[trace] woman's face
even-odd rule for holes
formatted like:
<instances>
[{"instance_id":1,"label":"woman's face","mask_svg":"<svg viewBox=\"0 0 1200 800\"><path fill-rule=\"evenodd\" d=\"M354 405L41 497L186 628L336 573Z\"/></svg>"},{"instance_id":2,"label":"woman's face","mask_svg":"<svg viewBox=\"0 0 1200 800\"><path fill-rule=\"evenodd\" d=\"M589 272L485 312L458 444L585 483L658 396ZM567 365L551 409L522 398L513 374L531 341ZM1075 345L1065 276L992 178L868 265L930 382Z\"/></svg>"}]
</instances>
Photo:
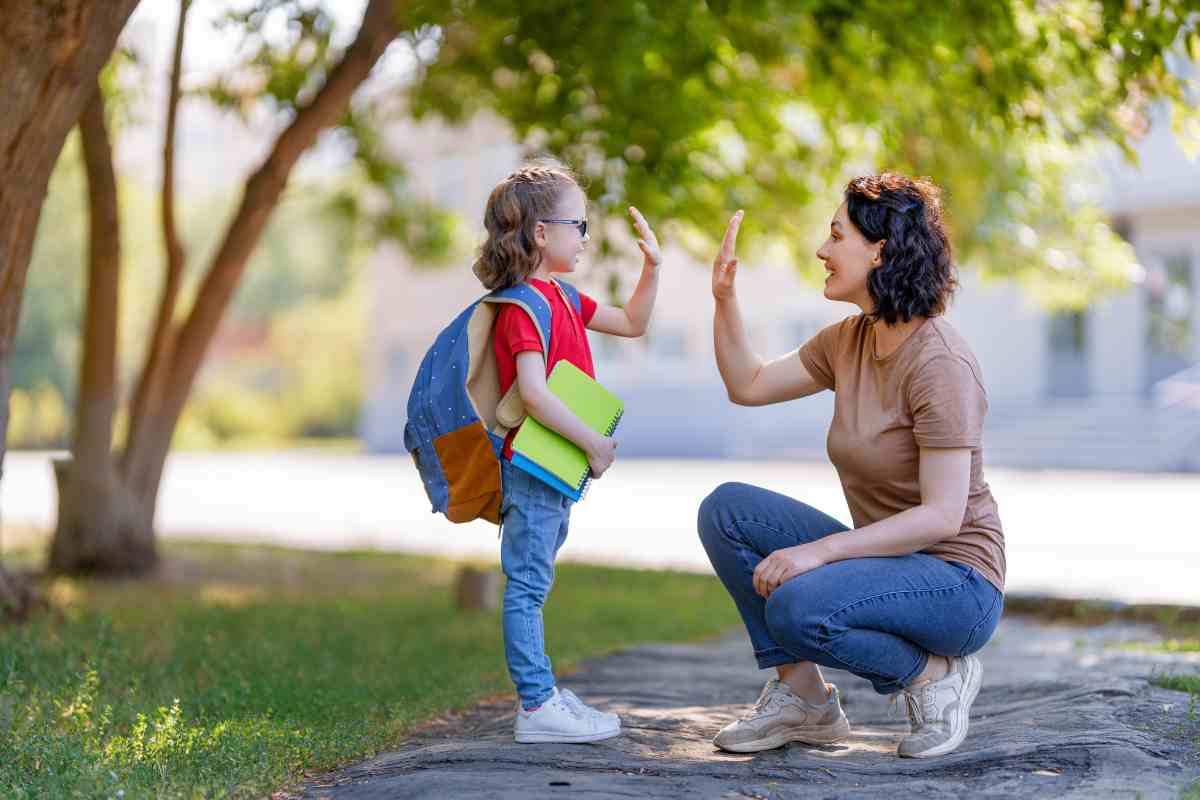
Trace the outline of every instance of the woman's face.
<instances>
[{"instance_id":1,"label":"woman's face","mask_svg":"<svg viewBox=\"0 0 1200 800\"><path fill-rule=\"evenodd\" d=\"M847 205L844 201L837 210L831 223L829 236L815 254L824 263L827 273L824 288L824 296L831 300L857 303L867 313L874 309L867 286L867 278L871 270L880 265L881 252L886 240L870 243L848 218Z\"/></svg>"},{"instance_id":2,"label":"woman's face","mask_svg":"<svg viewBox=\"0 0 1200 800\"><path fill-rule=\"evenodd\" d=\"M572 224L556 223L539 223L535 236L541 251L542 259L551 273L573 272L589 238L580 234L578 227ZM559 220L586 220L587 212L586 196L578 186L570 186L562 194L551 218Z\"/></svg>"}]
</instances>

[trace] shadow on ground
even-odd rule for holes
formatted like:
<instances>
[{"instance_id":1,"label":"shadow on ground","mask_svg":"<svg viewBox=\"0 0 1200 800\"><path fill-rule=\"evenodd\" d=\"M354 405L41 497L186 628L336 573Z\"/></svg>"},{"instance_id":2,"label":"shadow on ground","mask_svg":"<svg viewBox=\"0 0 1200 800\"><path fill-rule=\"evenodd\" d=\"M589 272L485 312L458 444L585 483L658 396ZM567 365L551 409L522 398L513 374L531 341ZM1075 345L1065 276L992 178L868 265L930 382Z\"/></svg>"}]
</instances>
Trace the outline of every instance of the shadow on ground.
<instances>
[{"instance_id":1,"label":"shadow on ground","mask_svg":"<svg viewBox=\"0 0 1200 800\"><path fill-rule=\"evenodd\" d=\"M742 632L700 645L647 645L596 660L562 681L594 705L621 713L625 735L596 745L517 745L512 739L513 701L487 702L463 714L426 725L397 750L313 781L289 796L346 800L374 798L538 798L559 796L609 798L793 798L877 798L896 793L927 798L972 796L1079 797L1113 796L1176 797L1181 788L1200 778L1200 722L1187 694L1158 688L1146 681L1154 672L1200 672L1200 654L1167 654L1112 645L1154 635L1148 628L1121 623L1082 629L1007 618L982 654L985 682L973 711L970 735L958 752L935 760L898 759L893 752L907 725L902 715L864 681L845 673L827 671L827 678L839 684L854 732L849 742L820 749L796 744L756 755L729 755L711 747L711 736L753 702L767 673L757 672Z\"/></svg>"}]
</instances>

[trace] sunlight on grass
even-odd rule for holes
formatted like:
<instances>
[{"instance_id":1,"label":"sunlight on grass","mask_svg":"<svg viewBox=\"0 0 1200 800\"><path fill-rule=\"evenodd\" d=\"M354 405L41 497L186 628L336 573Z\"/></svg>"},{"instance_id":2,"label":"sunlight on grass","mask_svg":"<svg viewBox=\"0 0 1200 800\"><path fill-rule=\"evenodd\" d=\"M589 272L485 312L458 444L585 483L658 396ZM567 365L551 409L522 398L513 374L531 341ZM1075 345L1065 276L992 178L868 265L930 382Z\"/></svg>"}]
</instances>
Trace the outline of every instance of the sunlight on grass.
<instances>
[{"instance_id":1,"label":"sunlight on grass","mask_svg":"<svg viewBox=\"0 0 1200 800\"><path fill-rule=\"evenodd\" d=\"M0 630L0 798L125 795L129 797L262 796L311 772L366 757L395 744L415 723L511 689L504 663L498 612L462 613L453 608L452 585L458 564L449 560L376 553L318 554L268 547L166 543L162 568L145 580L96 581L58 578L42 586L55 610L24 627ZM548 651L559 673L585 659L642 641L685 641L711 636L737 623L736 610L714 577L568 565L562 565L546 611Z\"/></svg>"}]
</instances>

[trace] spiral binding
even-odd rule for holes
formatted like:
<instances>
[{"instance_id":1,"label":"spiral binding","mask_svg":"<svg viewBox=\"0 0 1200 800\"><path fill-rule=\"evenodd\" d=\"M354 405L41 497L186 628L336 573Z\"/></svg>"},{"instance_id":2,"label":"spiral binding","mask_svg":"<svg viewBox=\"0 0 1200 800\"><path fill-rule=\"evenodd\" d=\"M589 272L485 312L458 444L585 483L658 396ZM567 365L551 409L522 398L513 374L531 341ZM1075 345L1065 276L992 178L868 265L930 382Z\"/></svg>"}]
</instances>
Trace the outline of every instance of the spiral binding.
<instances>
[{"instance_id":1,"label":"spiral binding","mask_svg":"<svg viewBox=\"0 0 1200 800\"><path fill-rule=\"evenodd\" d=\"M617 413L610 424L605 433L605 437L611 437L622 418L625 410L622 407ZM580 484L577 489L581 494L581 500L585 495L592 479L590 471L586 471L584 476Z\"/></svg>"}]
</instances>

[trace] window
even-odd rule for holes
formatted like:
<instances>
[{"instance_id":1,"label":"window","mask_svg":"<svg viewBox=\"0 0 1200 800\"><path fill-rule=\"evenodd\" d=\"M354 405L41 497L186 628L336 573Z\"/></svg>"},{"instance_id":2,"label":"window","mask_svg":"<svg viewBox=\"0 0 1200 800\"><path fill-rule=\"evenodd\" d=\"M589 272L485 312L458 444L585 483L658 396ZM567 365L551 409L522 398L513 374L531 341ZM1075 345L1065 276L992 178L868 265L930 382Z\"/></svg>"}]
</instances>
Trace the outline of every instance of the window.
<instances>
[{"instance_id":1,"label":"window","mask_svg":"<svg viewBox=\"0 0 1200 800\"><path fill-rule=\"evenodd\" d=\"M1051 315L1048 320L1049 358L1047 362L1046 391L1052 397L1083 397L1091 393L1088 351L1088 317L1085 310L1060 312Z\"/></svg>"},{"instance_id":2,"label":"window","mask_svg":"<svg viewBox=\"0 0 1200 800\"><path fill-rule=\"evenodd\" d=\"M1195 283L1192 273L1192 260L1187 252L1177 252L1164 257L1148 269L1144 285L1147 305L1146 341L1147 358L1146 385L1151 384L1188 366L1193 360L1196 347L1195 336Z\"/></svg>"}]
</instances>

